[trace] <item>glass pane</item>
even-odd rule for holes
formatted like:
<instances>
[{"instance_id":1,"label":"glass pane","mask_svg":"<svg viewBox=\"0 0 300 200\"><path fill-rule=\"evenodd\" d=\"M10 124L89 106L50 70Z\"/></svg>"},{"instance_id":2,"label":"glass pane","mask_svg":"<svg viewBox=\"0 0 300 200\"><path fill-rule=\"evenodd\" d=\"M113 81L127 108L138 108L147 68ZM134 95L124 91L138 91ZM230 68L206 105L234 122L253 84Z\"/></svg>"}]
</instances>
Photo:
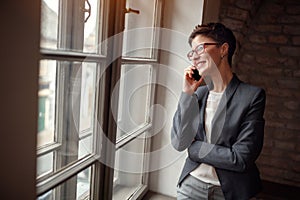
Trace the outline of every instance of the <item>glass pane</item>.
<instances>
[{"instance_id":1,"label":"glass pane","mask_svg":"<svg viewBox=\"0 0 300 200\"><path fill-rule=\"evenodd\" d=\"M40 38L41 43L41 47L46 48L52 49L56 49L57 48L58 40L58 20L59 0L42 0L41 5L42 5L41 22L41 40Z\"/></svg>"},{"instance_id":2,"label":"glass pane","mask_svg":"<svg viewBox=\"0 0 300 200\"><path fill-rule=\"evenodd\" d=\"M119 105L117 121L118 128L117 133L117 138L138 128L146 123L150 105L150 99L152 72L152 65L122 65L121 76L119 83Z\"/></svg>"},{"instance_id":3,"label":"glass pane","mask_svg":"<svg viewBox=\"0 0 300 200\"><path fill-rule=\"evenodd\" d=\"M54 61L44 60L40 62L39 79L39 85L38 98L39 102L38 125L38 142L37 147L41 147L54 142L55 118L56 93L56 62Z\"/></svg>"},{"instance_id":4,"label":"glass pane","mask_svg":"<svg viewBox=\"0 0 300 200\"><path fill-rule=\"evenodd\" d=\"M99 52L97 50L100 40L99 41L100 35L98 34L99 32L100 14L99 7L100 9L100 0L89 0L85 2L85 8L89 9L90 8L91 9L90 16L88 12L85 13L85 20L87 20L84 25L84 47L82 51L91 53L95 53Z\"/></svg>"},{"instance_id":5,"label":"glass pane","mask_svg":"<svg viewBox=\"0 0 300 200\"><path fill-rule=\"evenodd\" d=\"M79 144L79 159L85 157L83 156L90 155L92 152L93 147L92 142L92 136L87 137L82 139L80 139Z\"/></svg>"},{"instance_id":6,"label":"glass pane","mask_svg":"<svg viewBox=\"0 0 300 200\"><path fill-rule=\"evenodd\" d=\"M91 186L92 182L91 177L91 167L89 167L75 176L74 176L62 184L40 196L36 199L41 200L72 200L74 199L79 200L83 200L90 199L91 194L90 193Z\"/></svg>"},{"instance_id":7,"label":"glass pane","mask_svg":"<svg viewBox=\"0 0 300 200\"><path fill-rule=\"evenodd\" d=\"M116 151L115 164L114 178L113 197L114 200L118 200L129 199L129 197L143 185L142 178L144 170L143 165L144 167L144 161L145 141L144 137L139 137L129 143Z\"/></svg>"},{"instance_id":8,"label":"glass pane","mask_svg":"<svg viewBox=\"0 0 300 200\"><path fill-rule=\"evenodd\" d=\"M151 28L154 27L155 17L155 10L156 0L127 0L126 8L131 8L140 11L139 14L133 13L127 13L125 16L125 28L123 44L123 56L131 57L148 58L152 58L152 50L155 46L155 42L154 38L155 34Z\"/></svg>"},{"instance_id":9,"label":"glass pane","mask_svg":"<svg viewBox=\"0 0 300 200\"><path fill-rule=\"evenodd\" d=\"M38 148L42 154L44 150L52 152L52 159L45 159L42 156L38 161L38 176L42 175L46 172L53 173L84 157L94 153L93 143L95 136L94 128L95 117L97 112L96 105L97 88L96 86L97 68L98 64L90 62L75 62L47 60L40 61L40 83L39 100L40 104L39 113L39 117Z\"/></svg>"},{"instance_id":10,"label":"glass pane","mask_svg":"<svg viewBox=\"0 0 300 200\"><path fill-rule=\"evenodd\" d=\"M53 152L46 154L42 156L39 156L37 159L37 177L41 177L42 176L53 172Z\"/></svg>"},{"instance_id":11,"label":"glass pane","mask_svg":"<svg viewBox=\"0 0 300 200\"><path fill-rule=\"evenodd\" d=\"M87 130L89 130L92 128L94 111L95 111L95 102L96 72L96 67L94 63L83 63L81 80L81 90L80 111L80 124L79 126L80 132Z\"/></svg>"},{"instance_id":12,"label":"glass pane","mask_svg":"<svg viewBox=\"0 0 300 200\"><path fill-rule=\"evenodd\" d=\"M76 1L42 0L42 4L41 31L41 47L49 49L72 50L79 52L94 53L98 53L98 49L101 36L99 26L101 20L100 9L100 0Z\"/></svg>"}]
</instances>

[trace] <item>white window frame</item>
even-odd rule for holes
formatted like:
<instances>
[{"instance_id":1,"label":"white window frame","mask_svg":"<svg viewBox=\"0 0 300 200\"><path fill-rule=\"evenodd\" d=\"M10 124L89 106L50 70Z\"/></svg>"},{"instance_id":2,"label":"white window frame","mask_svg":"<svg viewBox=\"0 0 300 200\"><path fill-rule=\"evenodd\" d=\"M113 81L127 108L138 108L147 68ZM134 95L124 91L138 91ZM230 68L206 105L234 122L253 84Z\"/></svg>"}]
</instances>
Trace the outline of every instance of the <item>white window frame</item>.
<instances>
[{"instance_id":1,"label":"white window frame","mask_svg":"<svg viewBox=\"0 0 300 200\"><path fill-rule=\"evenodd\" d=\"M151 50L151 55L149 58L139 57L133 57L123 56L121 62L121 69L125 65L151 65L151 72L150 83L156 83L157 66L159 65L159 51L157 48L159 41L159 35L158 30L154 29L151 40L152 40L153 47ZM152 127L152 123L150 113L148 112L146 117L147 119L144 123L138 126L133 130L116 139L116 151L117 151L134 140L137 139L140 135L148 133ZM144 173L142 174L141 181L141 185L130 195L130 199L138 199L146 193L148 189L148 179L149 157L145 156L142 164ZM153 28L160 27L161 25L161 19L163 3L163 0L155 0L155 9L153 13ZM155 84L151 84L149 92L147 95L148 96L147 103L148 111L150 111L150 107L154 104L155 90ZM151 138L146 138L144 146L144 152L146 153L150 152L151 142ZM118 175L116 174L113 179L114 187L118 186L119 180ZM121 97L123 92L121 87L119 92ZM118 112L122 112L122 107L118 107ZM116 171L113 173L119 173Z\"/></svg>"},{"instance_id":2,"label":"white window frame","mask_svg":"<svg viewBox=\"0 0 300 200\"><path fill-rule=\"evenodd\" d=\"M99 164L97 159L100 155L101 140L97 134L93 134L97 137L93 139L94 143L94 154L92 154L76 161L59 170L52 174L49 174L37 179L37 196L44 194L48 191L65 182L70 178L84 170L88 167L90 167L93 175L91 189L94 192L90 192L93 199L100 199L100 194L96 192L97 188L99 185ZM65 143L63 137L66 133L66 121L68 121L68 104L69 100L63 94L69 86L70 81L61 76L57 76L58 87L57 87L55 119L55 143L42 147L37 150L37 155L40 156L50 152L54 152ZM98 79L101 69L100 65L104 66L107 60L106 55L103 54L105 47L100 45L99 54L93 54L81 52L76 52L72 50L64 50L40 49L41 59L61 61L80 62L91 62L97 64L97 73L96 79ZM83 24L80 24L76 17L68 15L59 15L59 28L61 35L75 34L76 33L79 40L67 40L63 41L59 36L58 41L58 48L67 49L71 47L77 47L82 48L83 28ZM99 36L100 40L104 40L108 34L107 19L108 21L108 1L104 0L101 0L99 13L101 16L99 21L102 25L102 29L98 26ZM97 89L95 102L99 102L95 106L95 110L93 123L93 127L96 128L97 119L101 116L103 106L101 105L104 101L100 94L104 92L102 86L98 84ZM73 2L79 3L80 1L64 0L60 2L60 13L74 13L73 6L72 7ZM91 131L95 133L100 130L88 130L90 131L79 137L84 137L91 134ZM60 161L59 157L56 157L54 167L59 165ZM58 71L63 70L65 74L66 72L64 67L57 66ZM75 191L65 191L72 194L73 197ZM62 115L59 111L63 110ZM74 27L72 31L72 23ZM79 105L77 109L81 109ZM73 123L72 127L75 128ZM101 81L100 84L104 84Z\"/></svg>"}]
</instances>

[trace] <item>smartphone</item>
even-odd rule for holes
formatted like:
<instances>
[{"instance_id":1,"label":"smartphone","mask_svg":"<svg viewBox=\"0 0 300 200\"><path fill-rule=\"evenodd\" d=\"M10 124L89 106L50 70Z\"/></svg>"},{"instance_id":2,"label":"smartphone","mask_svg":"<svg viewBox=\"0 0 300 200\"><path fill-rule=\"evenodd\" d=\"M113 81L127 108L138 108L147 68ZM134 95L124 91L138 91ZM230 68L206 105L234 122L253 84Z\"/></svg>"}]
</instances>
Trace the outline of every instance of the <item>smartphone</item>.
<instances>
[{"instance_id":1,"label":"smartphone","mask_svg":"<svg viewBox=\"0 0 300 200\"><path fill-rule=\"evenodd\" d=\"M199 73L197 69L193 69L192 71L193 71L192 77L197 81L199 81L201 79L201 75Z\"/></svg>"}]
</instances>

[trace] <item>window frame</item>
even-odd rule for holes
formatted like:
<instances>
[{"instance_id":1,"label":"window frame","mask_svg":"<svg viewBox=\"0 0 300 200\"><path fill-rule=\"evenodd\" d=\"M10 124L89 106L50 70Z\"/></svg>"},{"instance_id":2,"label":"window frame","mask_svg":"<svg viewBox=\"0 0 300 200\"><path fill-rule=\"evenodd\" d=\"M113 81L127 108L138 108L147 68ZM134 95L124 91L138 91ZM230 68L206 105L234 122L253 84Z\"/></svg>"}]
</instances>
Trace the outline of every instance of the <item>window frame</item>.
<instances>
[{"instance_id":1,"label":"window frame","mask_svg":"<svg viewBox=\"0 0 300 200\"><path fill-rule=\"evenodd\" d=\"M151 65L152 76L150 81L151 87L150 85L150 90L148 96L148 103L149 109L154 103L156 85L151 83L156 83L157 74L159 62L159 50L157 46L159 43L159 31L155 28L160 27L162 18L163 0L155 0L155 8L153 14L154 19L153 24L154 31L152 37L153 48L151 50L151 55L149 58L139 57L131 57L122 55L121 60L121 64L120 68L127 64L134 65ZM119 138L116 138L116 152L123 147L139 137L140 135L145 134L152 128L152 123L150 120L151 117L149 112L145 123L140 125L135 129L131 131ZM144 173L142 174L141 181L142 185L138 188L137 188L133 194L131 194L131 199L136 199L142 196L146 193L148 189L148 185L149 173L147 172L149 165L149 156L145 156L143 162L143 166ZM144 152L150 152L151 144L151 139L146 137L144 145ZM114 182L113 186L116 187L118 179L113 177ZM117 77L120 77L119 73ZM118 108L119 110L123 108Z\"/></svg>"},{"instance_id":2,"label":"window frame","mask_svg":"<svg viewBox=\"0 0 300 200\"><path fill-rule=\"evenodd\" d=\"M102 130L93 130L98 133L102 131L106 134L102 135L96 134L96 140L101 141L101 144L95 145L95 156L90 155L79 160L54 173L53 175L37 180L37 196L41 195L54 188L85 169L91 166L93 175L90 196L91 199L112 199L114 170L111 166L107 166L103 163L99 161L99 157L109 158L111 160L115 160L115 152L101 151L101 148L107 148L105 141L100 137L107 137L107 139L116 143L116 149L120 149L123 146L129 143L143 133L151 129L152 125L150 121L131 133L127 137L117 141L116 136L117 125L113 118L112 111L109 109L114 102L111 102L111 92L120 77L120 71L123 64L147 64L152 65L153 75L151 80L155 83L157 66L159 58L159 54L157 50L153 49L152 53L157 55L147 59L143 58L117 57L112 63L107 63L114 56L113 52L118 55L122 55L122 40L114 39L113 41L109 41L99 48L99 53L87 53L70 50L52 49L40 48L40 60L46 59L60 61L96 62L98 65L105 64L109 65L101 77L100 81L96 88L98 95L96 110L97 119L101 119L100 124ZM123 31L124 27L125 9L126 0L110 0L112 1L101 0L99 14L100 12L102 24L98 25L100 30L102 26L102 32L98 31L101 42ZM144 173L142 177L142 182L146 183L136 190L132 197L137 198L145 193L148 188L148 173ZM159 17L155 18L153 26L158 28L161 20L162 0L156 0L156 5L154 15L160 13ZM149 102L154 103L155 86L152 83L149 96ZM60 147L54 145L47 148L37 150L37 153L44 153ZM149 152L151 142L147 138L144 145L146 152ZM59 30L69 32L72 26L67 23L65 29L60 25ZM147 169L149 162L149 157L146 157L143 164L143 168ZM70 44L70 41L61 41L58 47ZM58 125L57 130L62 132L65 128L62 126ZM57 119L61 121L65 120L65 116L57 116ZM157 35L155 32L152 39L157 42ZM58 96L58 101L65 102L64 98ZM97 72L102 74L102 71Z\"/></svg>"},{"instance_id":3,"label":"window frame","mask_svg":"<svg viewBox=\"0 0 300 200\"><path fill-rule=\"evenodd\" d=\"M80 159L49 175L42 177L37 177L37 182L36 187L37 193L37 197L40 196L53 189L60 184L64 183L65 181L89 167L93 167L91 171L94 175L92 181L91 190L95 190L100 185L99 170L100 167L98 158L100 157L101 140L98 134L94 134L95 139L91 140L93 141L94 154L90 154ZM81 62L80 66L85 62L91 62L97 64L96 79L97 81L99 77L99 74L103 71L103 67L107 61L107 55L102 53L106 47L105 44L100 46L99 47L98 53L93 53L77 52L67 49L62 51L60 48L65 45L70 47L71 41L62 41L58 38L58 49L49 49L40 47L40 60L53 60L58 62L63 61L61 62L69 61L68 65L73 65L73 62ZM73 84L68 80L61 76L57 76L57 82L59 82L57 89L55 115L55 142L37 149L37 156L45 155L47 153L52 152L56 155L56 150L62 147L63 141L63 134L66 133L66 126L63 125L68 118L68 104L69 100L62 94L69 86L66 84ZM99 13L101 17L99 21L97 33L99 33L99 38L102 42L109 34L107 26L108 14L106 11L109 5L109 2L105 0L101 0L98 5ZM102 119L98 117L102 115L104 98L100 94L105 92L105 87L101 86L106 83L100 80L100 84L95 86L96 91L94 102L95 108L93 124L94 130L89 130L96 133L100 130L95 130L97 123L97 119ZM61 20L65 23L59 23L59 27L58 29L66 32L70 31L73 33L74 31L70 29L71 25L75 20L71 18ZM63 6L58 8L63 12L73 6ZM72 0L60 1L60 5L63 5L67 3L73 3ZM67 70L60 66L56 66L58 70ZM92 192L93 199L102 199L98 196L94 196ZM81 41L83 35L79 36L77 41ZM57 110L63 109L62 116ZM52 165L56 166L60 159ZM83 45L79 43L74 45ZM65 191L71 193L74 191ZM59 18L63 18L60 14ZM65 29L61 28L65 25ZM77 25L76 31L79 29ZM80 110L80 105L78 109Z\"/></svg>"}]
</instances>

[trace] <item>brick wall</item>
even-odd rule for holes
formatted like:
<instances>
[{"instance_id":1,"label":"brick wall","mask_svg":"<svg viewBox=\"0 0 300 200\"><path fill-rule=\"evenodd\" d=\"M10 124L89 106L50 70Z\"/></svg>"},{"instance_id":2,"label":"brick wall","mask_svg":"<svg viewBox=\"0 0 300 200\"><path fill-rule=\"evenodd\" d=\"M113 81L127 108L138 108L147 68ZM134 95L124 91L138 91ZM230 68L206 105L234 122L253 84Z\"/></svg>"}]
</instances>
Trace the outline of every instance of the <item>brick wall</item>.
<instances>
[{"instance_id":1,"label":"brick wall","mask_svg":"<svg viewBox=\"0 0 300 200\"><path fill-rule=\"evenodd\" d=\"M300 1L296 0L222 0L220 12L220 21L232 28L239 42L238 52L234 58L234 70L242 80L264 88L267 94L267 102L265 116L266 122L264 147L261 155L258 160L258 165L260 169L262 178L268 181L300 187L300 78Z\"/></svg>"}]
</instances>

